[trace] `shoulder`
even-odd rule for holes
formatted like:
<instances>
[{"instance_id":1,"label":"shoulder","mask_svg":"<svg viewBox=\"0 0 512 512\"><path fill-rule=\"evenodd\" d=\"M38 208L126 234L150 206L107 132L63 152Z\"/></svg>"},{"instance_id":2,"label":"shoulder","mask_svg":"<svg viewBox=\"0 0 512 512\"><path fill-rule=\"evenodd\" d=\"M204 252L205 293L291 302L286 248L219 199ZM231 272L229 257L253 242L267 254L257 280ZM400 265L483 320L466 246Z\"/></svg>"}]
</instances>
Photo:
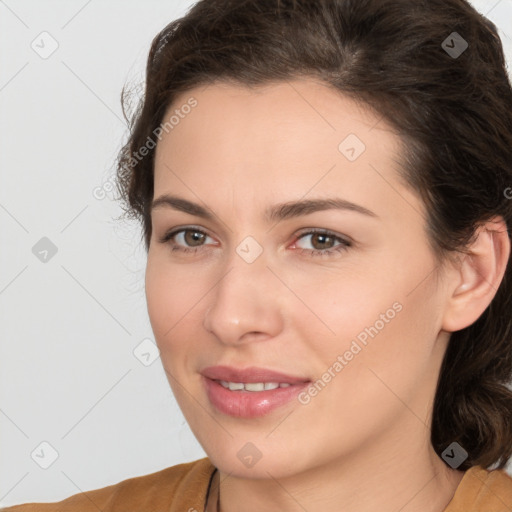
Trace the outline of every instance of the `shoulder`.
<instances>
[{"instance_id":1,"label":"shoulder","mask_svg":"<svg viewBox=\"0 0 512 512\"><path fill-rule=\"evenodd\" d=\"M504 470L487 470L479 466L475 466L466 471L453 498L444 512L510 512L512 509L512 477Z\"/></svg>"},{"instance_id":2,"label":"shoulder","mask_svg":"<svg viewBox=\"0 0 512 512\"><path fill-rule=\"evenodd\" d=\"M192 462L179 464L150 474L127 479L115 484L99 489L77 493L59 502L45 503L29 503L1 508L1 512L96 512L100 510L104 512L116 512L132 510L156 510L161 509L170 510L170 505L176 504L176 500L185 500L190 506L185 509L193 508L196 504L201 507L205 497L210 478L215 468L207 457Z\"/></svg>"}]
</instances>

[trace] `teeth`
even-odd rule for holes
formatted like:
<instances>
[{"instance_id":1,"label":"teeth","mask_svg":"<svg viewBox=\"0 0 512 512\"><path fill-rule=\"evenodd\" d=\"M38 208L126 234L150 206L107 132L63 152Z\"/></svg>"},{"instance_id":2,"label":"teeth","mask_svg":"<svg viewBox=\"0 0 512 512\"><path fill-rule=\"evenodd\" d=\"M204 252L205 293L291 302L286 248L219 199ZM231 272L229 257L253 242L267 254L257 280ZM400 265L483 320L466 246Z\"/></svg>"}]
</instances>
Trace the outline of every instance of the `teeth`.
<instances>
[{"instance_id":1,"label":"teeth","mask_svg":"<svg viewBox=\"0 0 512 512\"><path fill-rule=\"evenodd\" d=\"M243 383L225 382L227 381L219 381L222 386L232 391L241 391L241 390L253 392L258 392L260 391L277 389L279 387L288 387L292 384L288 383L277 383L273 382L263 383Z\"/></svg>"},{"instance_id":2,"label":"teeth","mask_svg":"<svg viewBox=\"0 0 512 512\"><path fill-rule=\"evenodd\" d=\"M230 383L223 381L221 381L223 385L233 391L237 390L241 390L244 389L244 384L242 383Z\"/></svg>"},{"instance_id":3,"label":"teeth","mask_svg":"<svg viewBox=\"0 0 512 512\"><path fill-rule=\"evenodd\" d=\"M265 389L265 384L263 383L247 383L244 385L244 389L247 391L257 392L266 390Z\"/></svg>"}]
</instances>

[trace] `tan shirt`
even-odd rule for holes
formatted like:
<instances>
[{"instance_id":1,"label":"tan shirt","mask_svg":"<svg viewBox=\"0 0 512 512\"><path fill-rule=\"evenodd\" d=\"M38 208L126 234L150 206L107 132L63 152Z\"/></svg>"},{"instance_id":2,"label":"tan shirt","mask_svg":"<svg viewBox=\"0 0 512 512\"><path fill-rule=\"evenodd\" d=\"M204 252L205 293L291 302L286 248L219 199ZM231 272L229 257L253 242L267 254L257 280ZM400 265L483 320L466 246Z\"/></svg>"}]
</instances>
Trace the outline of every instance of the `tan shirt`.
<instances>
[{"instance_id":1,"label":"tan shirt","mask_svg":"<svg viewBox=\"0 0 512 512\"><path fill-rule=\"evenodd\" d=\"M103 488L73 495L59 502L47 503L28 503L0 509L3 512L149 512L204 512L208 487L216 469L207 457L190 463L179 464L147 475L131 478ZM465 472L452 500L444 512L512 512L512 478L503 470L488 471L476 466Z\"/></svg>"}]
</instances>

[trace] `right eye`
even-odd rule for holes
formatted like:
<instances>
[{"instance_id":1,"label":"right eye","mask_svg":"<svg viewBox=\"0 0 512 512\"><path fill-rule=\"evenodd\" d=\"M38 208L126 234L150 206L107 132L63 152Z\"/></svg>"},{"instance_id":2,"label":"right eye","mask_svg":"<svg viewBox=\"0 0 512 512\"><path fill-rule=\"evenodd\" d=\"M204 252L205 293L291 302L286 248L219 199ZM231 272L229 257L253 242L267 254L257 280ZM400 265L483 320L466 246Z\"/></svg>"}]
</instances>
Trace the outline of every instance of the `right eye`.
<instances>
[{"instance_id":1,"label":"right eye","mask_svg":"<svg viewBox=\"0 0 512 512\"><path fill-rule=\"evenodd\" d=\"M205 244L200 242L204 242L206 238L212 238L200 229L191 227L189 228L182 228L169 231L158 241L161 243L166 243L170 245L172 251L179 251L187 253L194 253ZM182 243L177 243L178 241Z\"/></svg>"}]
</instances>

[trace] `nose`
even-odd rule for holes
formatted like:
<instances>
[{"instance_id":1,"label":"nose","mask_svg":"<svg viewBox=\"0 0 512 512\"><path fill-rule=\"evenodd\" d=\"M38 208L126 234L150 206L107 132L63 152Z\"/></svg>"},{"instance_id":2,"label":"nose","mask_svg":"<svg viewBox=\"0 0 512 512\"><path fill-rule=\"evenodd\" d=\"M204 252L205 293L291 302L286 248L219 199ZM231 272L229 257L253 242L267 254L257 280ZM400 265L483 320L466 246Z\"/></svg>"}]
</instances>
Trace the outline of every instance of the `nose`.
<instances>
[{"instance_id":1,"label":"nose","mask_svg":"<svg viewBox=\"0 0 512 512\"><path fill-rule=\"evenodd\" d=\"M225 344L234 345L256 341L263 341L277 336L283 328L282 310L284 295L283 285L267 267L263 253L255 262L248 263L235 253L229 260L227 268L209 296L210 303L204 316L203 327L209 332L215 335L218 340Z\"/></svg>"}]
</instances>

